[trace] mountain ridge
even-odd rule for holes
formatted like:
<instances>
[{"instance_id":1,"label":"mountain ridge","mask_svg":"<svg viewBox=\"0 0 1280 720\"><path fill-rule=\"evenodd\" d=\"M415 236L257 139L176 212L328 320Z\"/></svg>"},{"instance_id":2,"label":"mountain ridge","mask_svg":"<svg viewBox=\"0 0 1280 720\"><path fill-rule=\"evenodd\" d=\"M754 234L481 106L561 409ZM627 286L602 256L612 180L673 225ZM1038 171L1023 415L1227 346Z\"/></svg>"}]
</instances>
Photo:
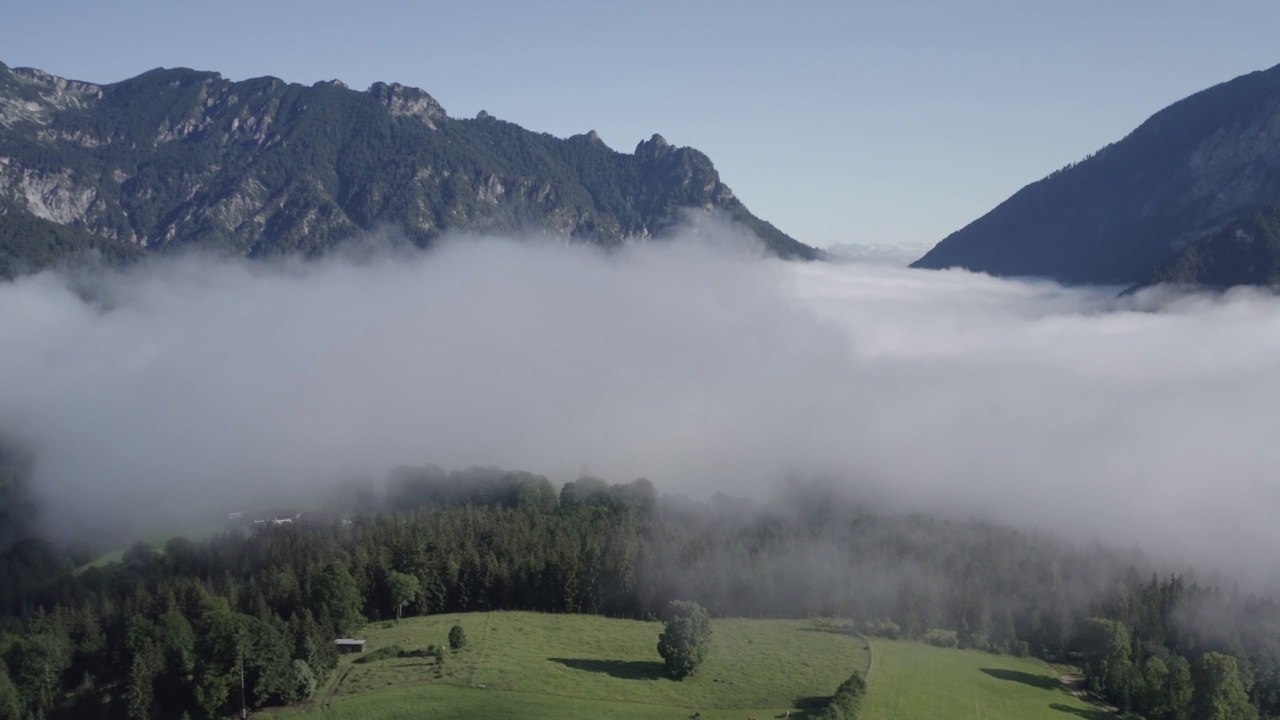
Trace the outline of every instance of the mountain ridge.
<instances>
[{"instance_id":1,"label":"mountain ridge","mask_svg":"<svg viewBox=\"0 0 1280 720\"><path fill-rule=\"evenodd\" d=\"M1157 112L1122 139L1077 162L1028 185L984 215L944 239L912 265L921 268L963 267L997 275L1046 277L1070 284L1132 284L1144 280L1154 268L1188 245L1244 215L1280 199L1280 69L1279 65L1232 79L1186 97Z\"/></svg>"},{"instance_id":2,"label":"mountain ridge","mask_svg":"<svg viewBox=\"0 0 1280 720\"><path fill-rule=\"evenodd\" d=\"M687 208L720 211L756 235L768 252L783 258L813 259L822 255L750 213L722 180L708 157L695 149L671 145L657 133L628 154L611 150L594 131L561 139L480 113L475 119L453 118L426 90L377 81L362 92L335 80L305 86L269 76L231 82L216 72L158 68L107 86L70 80L29 68L10 68L0 62L0 214L25 214L110 242L162 253L196 245L254 257L323 253L351 235L390 226L421 247L448 232L556 235L608 247L670 235ZM37 268L48 258L22 256L22 243L0 235L0 254Z\"/></svg>"}]
</instances>

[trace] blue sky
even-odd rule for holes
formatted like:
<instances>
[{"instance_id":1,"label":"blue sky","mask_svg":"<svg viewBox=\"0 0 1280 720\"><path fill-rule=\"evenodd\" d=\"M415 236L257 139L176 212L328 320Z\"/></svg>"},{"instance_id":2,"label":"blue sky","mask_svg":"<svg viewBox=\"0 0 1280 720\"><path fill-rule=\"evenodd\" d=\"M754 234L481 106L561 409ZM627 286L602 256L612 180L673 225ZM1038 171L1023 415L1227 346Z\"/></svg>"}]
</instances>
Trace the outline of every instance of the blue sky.
<instances>
[{"instance_id":1,"label":"blue sky","mask_svg":"<svg viewBox=\"0 0 1280 720\"><path fill-rule=\"evenodd\" d=\"M708 153L726 181L753 211L806 243L933 243L984 213L1018 188L1119 138L1158 109L1197 90L1280 62L1280 2L1086 1L1063 3L979 0L968 2L666 2L540 2L331 2L44 2L7 6L0 27L0 61L88 81L113 82L159 66L215 70L234 80L269 74L302 84L336 78L359 90L380 79L427 89L453 116L472 116L481 109L533 129L564 136L594 129L614 148L625 152L655 132Z\"/></svg>"}]
</instances>

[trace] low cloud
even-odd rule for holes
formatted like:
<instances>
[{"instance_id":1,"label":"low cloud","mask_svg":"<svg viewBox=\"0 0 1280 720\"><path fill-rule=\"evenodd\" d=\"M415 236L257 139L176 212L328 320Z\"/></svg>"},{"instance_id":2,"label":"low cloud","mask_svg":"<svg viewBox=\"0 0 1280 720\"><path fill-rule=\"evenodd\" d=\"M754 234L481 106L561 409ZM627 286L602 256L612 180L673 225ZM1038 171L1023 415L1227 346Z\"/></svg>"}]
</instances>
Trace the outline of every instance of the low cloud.
<instances>
[{"instance_id":1,"label":"low cloud","mask_svg":"<svg viewBox=\"0 0 1280 720\"><path fill-rule=\"evenodd\" d=\"M307 488L404 464L499 465L571 480L584 468L617 482L648 476L663 492L703 496L717 490L766 497L785 478L822 478L889 509L978 517L1143 548L1153 554L1264 574L1280 534L1279 446L1272 423L1280 406L1280 300L1266 293L1115 299L1114 289L1079 289L951 271L921 271L876 264L783 263L725 250L734 242L650 243L607 254L589 247L467 238L418 255L393 254L269 265L188 256L83 280L50 272L0 285L0 432L29 441L37 454L36 485L50 523L62 529L90 526L101 516L153 513L176 504L231 503L267 489Z\"/></svg>"},{"instance_id":2,"label":"low cloud","mask_svg":"<svg viewBox=\"0 0 1280 720\"><path fill-rule=\"evenodd\" d=\"M881 243L877 244L867 243L840 243L824 248L833 262L853 262L903 266L907 266L924 255L932 246L910 243Z\"/></svg>"}]
</instances>

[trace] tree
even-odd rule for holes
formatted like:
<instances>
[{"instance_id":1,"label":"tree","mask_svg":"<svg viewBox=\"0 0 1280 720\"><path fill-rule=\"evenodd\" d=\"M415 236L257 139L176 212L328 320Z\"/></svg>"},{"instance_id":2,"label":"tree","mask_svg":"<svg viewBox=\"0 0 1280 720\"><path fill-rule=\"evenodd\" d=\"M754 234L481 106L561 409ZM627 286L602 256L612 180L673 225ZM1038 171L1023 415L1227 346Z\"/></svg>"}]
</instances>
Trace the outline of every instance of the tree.
<instances>
[{"instance_id":1,"label":"tree","mask_svg":"<svg viewBox=\"0 0 1280 720\"><path fill-rule=\"evenodd\" d=\"M275 623L245 616L243 622L248 631L248 640L242 665L248 690L248 705L252 707L289 701L296 688L296 675L290 645L282 629L283 623L278 627Z\"/></svg>"},{"instance_id":2,"label":"tree","mask_svg":"<svg viewBox=\"0 0 1280 720\"><path fill-rule=\"evenodd\" d=\"M140 573L147 573L153 568L159 557L158 553L147 542L139 541L129 547L122 556L121 561L124 566Z\"/></svg>"},{"instance_id":3,"label":"tree","mask_svg":"<svg viewBox=\"0 0 1280 720\"><path fill-rule=\"evenodd\" d=\"M866 688L865 681L861 674L856 672L842 683L831 698L826 708L819 712L816 717L820 720L853 720L857 718L861 700Z\"/></svg>"},{"instance_id":4,"label":"tree","mask_svg":"<svg viewBox=\"0 0 1280 720\"><path fill-rule=\"evenodd\" d=\"M1169 713L1168 700L1169 671L1167 665L1160 658L1153 656L1148 658L1142 663L1141 674L1141 699L1142 711L1147 715L1154 718L1165 718Z\"/></svg>"},{"instance_id":5,"label":"tree","mask_svg":"<svg viewBox=\"0 0 1280 720\"><path fill-rule=\"evenodd\" d=\"M44 615L34 621L35 631L10 643L4 660L8 668L10 677L25 702L28 712L52 708L61 690L61 677L71 662L71 650L69 637Z\"/></svg>"},{"instance_id":6,"label":"tree","mask_svg":"<svg viewBox=\"0 0 1280 720\"><path fill-rule=\"evenodd\" d=\"M209 595L202 596L195 625L196 633L194 684L195 700L205 714L215 717L228 714L236 707L243 709L244 675L244 660L249 641L246 625L247 618L233 612L225 598Z\"/></svg>"},{"instance_id":7,"label":"tree","mask_svg":"<svg viewBox=\"0 0 1280 720\"><path fill-rule=\"evenodd\" d=\"M1179 656L1174 658L1167 664L1168 670L1165 705L1167 713L1164 717L1170 720L1190 720L1194 692L1190 664L1184 657Z\"/></svg>"},{"instance_id":8,"label":"tree","mask_svg":"<svg viewBox=\"0 0 1280 720\"><path fill-rule=\"evenodd\" d=\"M968 649L974 647L974 634L965 615L963 613L960 617L959 625L956 637L957 641L957 646L962 649Z\"/></svg>"},{"instance_id":9,"label":"tree","mask_svg":"<svg viewBox=\"0 0 1280 720\"><path fill-rule=\"evenodd\" d=\"M0 661L0 720L19 720L22 716L22 702L17 688L10 678L4 663Z\"/></svg>"},{"instance_id":10,"label":"tree","mask_svg":"<svg viewBox=\"0 0 1280 720\"><path fill-rule=\"evenodd\" d=\"M316 606L324 608L329 614L333 627L333 631L340 635L349 634L364 624L365 620L362 614L363 599L355 582L346 566L336 562L331 562L324 567L320 575L317 590Z\"/></svg>"},{"instance_id":11,"label":"tree","mask_svg":"<svg viewBox=\"0 0 1280 720\"><path fill-rule=\"evenodd\" d=\"M126 708L126 716L131 720L147 720L153 715L154 689L156 671L151 659L154 652L148 649L135 654L132 662L125 696Z\"/></svg>"},{"instance_id":12,"label":"tree","mask_svg":"<svg viewBox=\"0 0 1280 720\"><path fill-rule=\"evenodd\" d=\"M1249 702L1240 674L1236 658L1218 652L1208 652L1195 664L1193 713L1197 720L1254 720L1258 715L1257 710Z\"/></svg>"},{"instance_id":13,"label":"tree","mask_svg":"<svg viewBox=\"0 0 1280 720\"><path fill-rule=\"evenodd\" d=\"M419 587L418 579L412 575L393 570L387 572L386 581L388 590L394 609L397 622L401 619L403 608L416 599Z\"/></svg>"},{"instance_id":14,"label":"tree","mask_svg":"<svg viewBox=\"0 0 1280 720\"><path fill-rule=\"evenodd\" d=\"M172 610L160 615L153 628L161 655L159 673L154 683L154 698L157 714L162 717L173 717L192 704L192 676L195 664L195 631L190 622L179 612Z\"/></svg>"},{"instance_id":15,"label":"tree","mask_svg":"<svg viewBox=\"0 0 1280 720\"><path fill-rule=\"evenodd\" d=\"M989 602L984 599L981 603L976 622L973 627L973 646L982 649L989 647L991 640L993 621Z\"/></svg>"},{"instance_id":16,"label":"tree","mask_svg":"<svg viewBox=\"0 0 1280 720\"><path fill-rule=\"evenodd\" d=\"M1093 688L1114 701L1123 709L1128 709L1131 701L1131 691L1133 670L1130 635L1127 627L1121 622L1095 617L1088 620L1083 629L1082 641L1085 658L1085 669Z\"/></svg>"},{"instance_id":17,"label":"tree","mask_svg":"<svg viewBox=\"0 0 1280 720\"><path fill-rule=\"evenodd\" d=\"M705 658L711 638L710 621L706 609L693 601L674 601L669 604L665 620L665 628L659 639L657 649L663 659L666 672L677 680L693 674Z\"/></svg>"},{"instance_id":18,"label":"tree","mask_svg":"<svg viewBox=\"0 0 1280 720\"><path fill-rule=\"evenodd\" d=\"M999 651L1014 653L1018 641L1012 612L1006 609L1000 622L996 624L990 643Z\"/></svg>"},{"instance_id":19,"label":"tree","mask_svg":"<svg viewBox=\"0 0 1280 720\"><path fill-rule=\"evenodd\" d=\"M311 667L305 660L295 659L292 664L293 668L291 695L287 698L287 702L296 702L312 697L319 685L319 681Z\"/></svg>"},{"instance_id":20,"label":"tree","mask_svg":"<svg viewBox=\"0 0 1280 720\"><path fill-rule=\"evenodd\" d=\"M451 650L457 651L463 648L467 644L467 639L463 629L460 625L456 624L450 630L448 639Z\"/></svg>"}]
</instances>

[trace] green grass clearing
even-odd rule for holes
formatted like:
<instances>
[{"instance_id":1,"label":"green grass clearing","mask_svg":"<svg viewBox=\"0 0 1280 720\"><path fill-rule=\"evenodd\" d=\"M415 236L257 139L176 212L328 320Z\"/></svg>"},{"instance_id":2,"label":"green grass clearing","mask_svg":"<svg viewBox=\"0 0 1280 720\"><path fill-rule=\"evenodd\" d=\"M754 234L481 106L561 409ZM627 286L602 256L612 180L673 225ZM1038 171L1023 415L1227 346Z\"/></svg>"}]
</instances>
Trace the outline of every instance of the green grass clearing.
<instances>
[{"instance_id":1,"label":"green grass clearing","mask_svg":"<svg viewBox=\"0 0 1280 720\"><path fill-rule=\"evenodd\" d=\"M782 717L787 710L800 719L804 708L823 702L853 671L865 671L869 658L865 642L814 620L713 619L711 651L697 675L679 683L664 677L656 646L662 623L612 619L593 616L496 612L422 617L367 627L369 650L364 654L343 657L332 685L320 694L328 699L277 712L285 716L306 714L329 718L373 719L410 717L687 718L699 711L704 718ZM446 645L449 628L456 623L463 625L469 645L457 654L447 651L442 667L422 652L429 645ZM373 657L378 650L397 646L408 655L392 652Z\"/></svg>"},{"instance_id":2,"label":"green grass clearing","mask_svg":"<svg viewBox=\"0 0 1280 720\"><path fill-rule=\"evenodd\" d=\"M1067 692L1058 680L1058 672L1043 661L991 654L981 651L940 648L920 643L872 638L873 668L861 714L861 720L979 720L1070 720L1075 717L1090 720L1112 720L1117 716L1097 709Z\"/></svg>"},{"instance_id":3,"label":"green grass clearing","mask_svg":"<svg viewBox=\"0 0 1280 720\"><path fill-rule=\"evenodd\" d=\"M577 615L494 612L406 619L399 624L381 623L365 628L370 648L364 655L344 656L333 681L316 702L272 712L283 717L306 715L332 720L395 720L413 718L554 718L558 720L688 718L696 712L708 720L756 718L806 717L805 709L819 706L852 671L866 671L872 663L865 642L824 621L713 619L712 649L697 676L678 683L663 677L655 646L662 624ZM1058 671L1038 660L935 647L920 643L873 639L874 661L861 717L865 720L1071 720L1115 720L1115 716L1072 696L1058 682ZM463 625L469 645L457 654L447 651L440 667L424 652L428 645L446 645L450 626Z\"/></svg>"},{"instance_id":4,"label":"green grass clearing","mask_svg":"<svg viewBox=\"0 0 1280 720\"><path fill-rule=\"evenodd\" d=\"M125 551L123 550L117 550L102 555L79 567L74 572L77 574L93 568L104 567L109 564L122 561Z\"/></svg>"}]
</instances>

